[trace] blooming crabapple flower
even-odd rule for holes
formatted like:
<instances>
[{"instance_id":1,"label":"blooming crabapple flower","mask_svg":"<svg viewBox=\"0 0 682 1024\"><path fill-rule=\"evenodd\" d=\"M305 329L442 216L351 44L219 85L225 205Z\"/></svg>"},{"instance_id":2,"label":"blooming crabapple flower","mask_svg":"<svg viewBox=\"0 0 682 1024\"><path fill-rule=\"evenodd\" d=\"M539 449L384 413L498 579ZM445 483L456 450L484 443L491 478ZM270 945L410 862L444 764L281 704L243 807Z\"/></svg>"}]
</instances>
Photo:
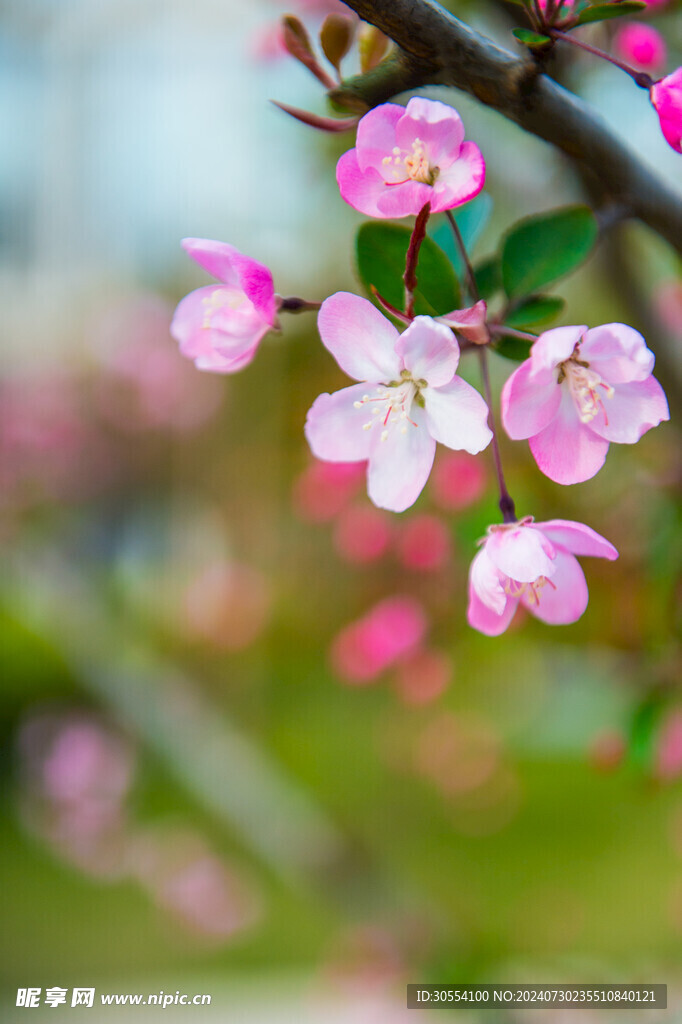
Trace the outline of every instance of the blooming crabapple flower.
<instances>
[{"instance_id":1,"label":"blooming crabapple flower","mask_svg":"<svg viewBox=\"0 0 682 1024\"><path fill-rule=\"evenodd\" d=\"M664 66L666 61L667 51L664 39L656 29L649 25L637 22L633 22L622 27L617 33L614 40L614 46L616 51L621 58L635 65L642 70L653 72Z\"/></svg>"},{"instance_id":2,"label":"blooming crabapple flower","mask_svg":"<svg viewBox=\"0 0 682 1024\"><path fill-rule=\"evenodd\" d=\"M474 197L484 188L485 163L479 148L472 142L464 142L464 128L459 114L451 107L440 102L413 97L405 107L389 103L378 106L362 117L358 125L356 147L343 155L337 164L337 179L342 197L350 206L372 217L391 218L417 214L429 202L433 214L461 205Z\"/></svg>"},{"instance_id":3,"label":"blooming crabapple flower","mask_svg":"<svg viewBox=\"0 0 682 1024\"><path fill-rule=\"evenodd\" d=\"M463 449L474 454L485 448L493 436L487 425L488 408L479 393L455 374L459 359L459 349L450 329L425 316L416 317L402 335L368 300L340 291L323 302L317 322L322 341L346 373L363 382L317 398L308 414L305 433L314 455L329 462L368 461L368 493L375 505L400 513L415 502L426 482L434 459L437 440L452 449Z\"/></svg>"},{"instance_id":4,"label":"blooming crabapple flower","mask_svg":"<svg viewBox=\"0 0 682 1024\"><path fill-rule=\"evenodd\" d=\"M666 140L672 148L678 152L682 153L682 66L669 75L653 84L650 91L651 101L658 114L663 134Z\"/></svg>"},{"instance_id":5,"label":"blooming crabapple flower","mask_svg":"<svg viewBox=\"0 0 682 1024\"><path fill-rule=\"evenodd\" d=\"M181 243L191 258L221 282L197 289L185 297L178 305L171 324L171 334L179 342L181 353L194 360L198 369L221 373L234 373L250 363L263 336L269 331L278 328L275 296L271 272L266 266L242 254L232 246L221 242L203 239L187 238Z\"/></svg>"},{"instance_id":6,"label":"blooming crabapple flower","mask_svg":"<svg viewBox=\"0 0 682 1024\"><path fill-rule=\"evenodd\" d=\"M638 332L625 324L613 323L588 330L585 326L560 327L544 332L532 346L529 358L507 379L502 392L502 419L507 432L513 440L528 439L531 451L541 471L556 483L567 484L581 482L594 476L604 463L610 442L633 444L648 430L669 418L667 402L661 386L651 375L655 358Z\"/></svg>"},{"instance_id":7,"label":"blooming crabapple flower","mask_svg":"<svg viewBox=\"0 0 682 1024\"><path fill-rule=\"evenodd\" d=\"M616 549L604 538L588 527L578 522L555 520L535 524L530 516L518 522L491 526L480 550L472 562L469 578L469 604L467 614L469 625L490 636L502 634L510 623L520 601L536 617L549 624L570 624L582 617L588 602L588 592L584 574L574 555L602 557L612 560L618 557Z\"/></svg>"}]
</instances>

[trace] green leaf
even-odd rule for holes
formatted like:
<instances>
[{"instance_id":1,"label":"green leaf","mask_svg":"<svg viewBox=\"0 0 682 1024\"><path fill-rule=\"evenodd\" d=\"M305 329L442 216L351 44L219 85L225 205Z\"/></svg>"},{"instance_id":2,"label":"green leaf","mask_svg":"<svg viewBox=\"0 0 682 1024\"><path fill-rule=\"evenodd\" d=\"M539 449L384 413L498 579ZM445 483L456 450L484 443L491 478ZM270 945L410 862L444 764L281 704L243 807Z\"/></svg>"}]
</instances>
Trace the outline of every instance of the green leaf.
<instances>
[{"instance_id":1,"label":"green leaf","mask_svg":"<svg viewBox=\"0 0 682 1024\"><path fill-rule=\"evenodd\" d=\"M454 215L457 224L470 257L476 243L486 226L491 215L493 204L491 196L486 192L481 192L475 199L461 207ZM451 225L445 218L436 220L432 217L431 222L435 227L429 233L450 259L457 275L461 278L465 269L457 246L455 242Z\"/></svg>"},{"instance_id":2,"label":"green leaf","mask_svg":"<svg viewBox=\"0 0 682 1024\"><path fill-rule=\"evenodd\" d=\"M532 342L521 339L511 336L501 336L497 342L492 346L494 351L508 359L520 362L524 361L528 359Z\"/></svg>"},{"instance_id":3,"label":"green leaf","mask_svg":"<svg viewBox=\"0 0 682 1024\"><path fill-rule=\"evenodd\" d=\"M578 205L526 218L512 227L503 240L502 255L502 274L505 291L510 298L527 295L540 289L575 269L590 253L598 236L598 225L593 212L586 206Z\"/></svg>"},{"instance_id":4,"label":"green leaf","mask_svg":"<svg viewBox=\"0 0 682 1024\"><path fill-rule=\"evenodd\" d=\"M501 264L499 256L496 254L487 258L474 267L474 274L480 298L488 301L503 288Z\"/></svg>"},{"instance_id":5,"label":"green leaf","mask_svg":"<svg viewBox=\"0 0 682 1024\"><path fill-rule=\"evenodd\" d=\"M624 0L619 3L601 4L589 7L582 11L577 20L576 24L581 25L634 14L646 8L647 4L643 2L635 2L635 0Z\"/></svg>"},{"instance_id":6,"label":"green leaf","mask_svg":"<svg viewBox=\"0 0 682 1024\"><path fill-rule=\"evenodd\" d=\"M404 308L404 284L403 279L407 250L411 235L411 229L403 226L372 221L360 225L356 239L357 268L362 283L371 295L371 285L391 304L399 309ZM415 310L416 314L440 315L462 307L459 283L445 252L427 235L421 246L416 272L418 284L415 294Z\"/></svg>"},{"instance_id":7,"label":"green leaf","mask_svg":"<svg viewBox=\"0 0 682 1024\"><path fill-rule=\"evenodd\" d=\"M543 35L524 28L517 28L513 30L513 35L523 44L531 48L540 48L552 42L549 36Z\"/></svg>"},{"instance_id":8,"label":"green leaf","mask_svg":"<svg viewBox=\"0 0 682 1024\"><path fill-rule=\"evenodd\" d=\"M517 304L506 316L504 322L508 326L519 329L549 324L559 316L565 307L565 300L559 297L551 296L533 296Z\"/></svg>"}]
</instances>

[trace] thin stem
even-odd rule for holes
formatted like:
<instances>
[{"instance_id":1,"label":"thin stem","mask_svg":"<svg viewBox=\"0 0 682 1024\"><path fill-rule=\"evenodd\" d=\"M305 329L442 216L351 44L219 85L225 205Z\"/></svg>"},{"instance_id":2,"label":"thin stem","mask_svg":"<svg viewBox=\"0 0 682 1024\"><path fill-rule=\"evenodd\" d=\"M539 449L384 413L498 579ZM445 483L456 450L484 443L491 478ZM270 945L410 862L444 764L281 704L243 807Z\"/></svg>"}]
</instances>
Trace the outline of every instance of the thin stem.
<instances>
[{"instance_id":1,"label":"thin stem","mask_svg":"<svg viewBox=\"0 0 682 1024\"><path fill-rule=\"evenodd\" d=\"M492 393L489 372L486 347L479 347L478 351L486 401L489 412L489 424L493 435L491 444L492 448L500 496L499 507L505 523L516 522L515 504L507 489L503 471L492 401Z\"/></svg>"},{"instance_id":2,"label":"thin stem","mask_svg":"<svg viewBox=\"0 0 682 1024\"><path fill-rule=\"evenodd\" d=\"M406 255L406 265L403 279L405 287L405 315L411 320L414 316L414 296L417 286L416 270L419 256L419 252L426 233L426 227L430 214L430 203L426 203L417 216Z\"/></svg>"},{"instance_id":3,"label":"thin stem","mask_svg":"<svg viewBox=\"0 0 682 1024\"><path fill-rule=\"evenodd\" d=\"M446 210L445 213L450 223L458 250L464 264L467 281L467 285L472 299L475 302L479 301L480 297L474 273L461 232L454 216L451 210Z\"/></svg>"},{"instance_id":4,"label":"thin stem","mask_svg":"<svg viewBox=\"0 0 682 1024\"><path fill-rule=\"evenodd\" d=\"M322 304L321 302L310 301L297 297L291 297L282 298L277 296L278 310L280 312L298 313L310 311L316 311L320 309Z\"/></svg>"},{"instance_id":5,"label":"thin stem","mask_svg":"<svg viewBox=\"0 0 682 1024\"><path fill-rule=\"evenodd\" d=\"M580 40L568 33L555 29L548 29L547 32L552 38L565 41L591 54L609 62L625 72L633 79L638 86L649 89L653 86L653 80L649 75L618 59L604 51Z\"/></svg>"},{"instance_id":6,"label":"thin stem","mask_svg":"<svg viewBox=\"0 0 682 1024\"><path fill-rule=\"evenodd\" d=\"M537 339L537 335L527 332L522 331L500 324L488 324L488 328L491 334L495 336L509 336L534 343Z\"/></svg>"}]
</instances>

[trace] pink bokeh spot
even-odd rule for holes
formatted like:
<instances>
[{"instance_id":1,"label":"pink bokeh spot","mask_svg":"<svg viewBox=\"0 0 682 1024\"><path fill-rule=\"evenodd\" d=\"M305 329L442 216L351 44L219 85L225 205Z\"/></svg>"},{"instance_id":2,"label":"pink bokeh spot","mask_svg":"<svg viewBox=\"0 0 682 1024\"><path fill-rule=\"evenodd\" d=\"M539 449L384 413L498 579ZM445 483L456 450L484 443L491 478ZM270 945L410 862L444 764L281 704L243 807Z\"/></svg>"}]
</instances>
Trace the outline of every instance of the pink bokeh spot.
<instances>
[{"instance_id":1,"label":"pink bokeh spot","mask_svg":"<svg viewBox=\"0 0 682 1024\"><path fill-rule=\"evenodd\" d=\"M427 704L437 699L449 687L454 672L452 659L444 652L433 649L419 650L403 659L396 667L394 675L394 686L405 704L417 706Z\"/></svg>"},{"instance_id":2,"label":"pink bokeh spot","mask_svg":"<svg viewBox=\"0 0 682 1024\"><path fill-rule=\"evenodd\" d=\"M667 400L660 385L652 375L654 356L639 333L625 324L613 323L588 330L584 327L561 327L543 333L532 346L529 358L509 377L502 391L502 421L507 432L513 440L529 439L531 451L541 471L556 483L566 484L582 482L594 476L603 465L610 442L633 444L648 430L669 418Z\"/></svg>"},{"instance_id":3,"label":"pink bokeh spot","mask_svg":"<svg viewBox=\"0 0 682 1024\"><path fill-rule=\"evenodd\" d=\"M682 710L676 709L669 714L664 721L657 740L654 761L654 774L661 781L668 782L678 778L682 775Z\"/></svg>"},{"instance_id":4,"label":"pink bokeh spot","mask_svg":"<svg viewBox=\"0 0 682 1024\"><path fill-rule=\"evenodd\" d=\"M658 81L651 87L650 94L651 101L658 114L663 135L670 146L678 152L682 154L682 67L678 67L674 72Z\"/></svg>"},{"instance_id":5,"label":"pink bokeh spot","mask_svg":"<svg viewBox=\"0 0 682 1024\"><path fill-rule=\"evenodd\" d=\"M488 408L478 392L456 375L460 349L451 331L429 317L419 316L401 334L369 301L342 291L324 301L317 321L322 341L344 371L362 383L319 397L308 412L305 434L315 457L330 462L367 461L368 494L375 505L398 513L415 503L430 473L438 441L447 447L477 453L487 446L493 436L487 424Z\"/></svg>"},{"instance_id":6,"label":"pink bokeh spot","mask_svg":"<svg viewBox=\"0 0 682 1024\"><path fill-rule=\"evenodd\" d=\"M473 199L482 189L485 181L485 163L478 147L473 142L464 142L464 128L459 114L451 107L440 102L414 97L403 107L389 102L371 109L359 122L355 147L342 156L337 166L337 179L343 199L360 212L379 218L397 218L417 214L429 202L434 213L453 208Z\"/></svg>"},{"instance_id":7,"label":"pink bokeh spot","mask_svg":"<svg viewBox=\"0 0 682 1024\"><path fill-rule=\"evenodd\" d=\"M353 506L341 512L336 523L334 533L334 546L341 559L356 564L366 564L379 560L388 550L392 536L392 523L387 513L365 504Z\"/></svg>"},{"instance_id":8,"label":"pink bokeh spot","mask_svg":"<svg viewBox=\"0 0 682 1024\"><path fill-rule=\"evenodd\" d=\"M437 456L429 486L432 499L442 510L447 511L463 509L473 504L481 498L487 486L487 471L482 461L468 454L442 451Z\"/></svg>"},{"instance_id":9,"label":"pink bokeh spot","mask_svg":"<svg viewBox=\"0 0 682 1024\"><path fill-rule=\"evenodd\" d=\"M292 497L294 509L299 518L306 522L321 523L332 521L345 509L360 487L366 476L366 467L362 462L342 463L322 462L315 460L295 480Z\"/></svg>"},{"instance_id":10,"label":"pink bokeh spot","mask_svg":"<svg viewBox=\"0 0 682 1024\"><path fill-rule=\"evenodd\" d=\"M405 656L417 650L427 631L427 620L425 611L415 599L407 596L396 596L384 599L361 618L342 629L336 637L331 647L331 660L334 671L345 682L354 685L367 685Z\"/></svg>"},{"instance_id":11,"label":"pink bokeh spot","mask_svg":"<svg viewBox=\"0 0 682 1024\"><path fill-rule=\"evenodd\" d=\"M413 517L406 522L399 533L397 541L397 553L400 560L406 568L416 571L431 571L443 568L447 563L451 554L451 544L450 533L444 521L435 515L425 513Z\"/></svg>"},{"instance_id":12,"label":"pink bokeh spot","mask_svg":"<svg viewBox=\"0 0 682 1024\"><path fill-rule=\"evenodd\" d=\"M656 72L666 65L667 53L667 47L661 34L652 25L636 22L632 22L621 27L617 32L614 38L614 47L617 54L620 58L636 66L643 71Z\"/></svg>"},{"instance_id":13,"label":"pink bokeh spot","mask_svg":"<svg viewBox=\"0 0 682 1024\"><path fill-rule=\"evenodd\" d=\"M614 559L618 557L616 549L604 538L583 524L565 520L554 520L537 524L529 517L519 522L491 527L470 568L468 620L472 627L490 636L502 634L509 625L519 604L536 617L549 624L569 624L579 620L587 606L588 592L584 576L575 554Z\"/></svg>"},{"instance_id":14,"label":"pink bokeh spot","mask_svg":"<svg viewBox=\"0 0 682 1024\"><path fill-rule=\"evenodd\" d=\"M251 362L262 339L269 331L278 328L274 288L271 272L267 267L225 243L206 239L186 238L182 243L189 256L221 283L197 289L185 297L178 305L171 324L171 334L179 343L182 354L193 360L198 369L220 373L235 373Z\"/></svg>"}]
</instances>

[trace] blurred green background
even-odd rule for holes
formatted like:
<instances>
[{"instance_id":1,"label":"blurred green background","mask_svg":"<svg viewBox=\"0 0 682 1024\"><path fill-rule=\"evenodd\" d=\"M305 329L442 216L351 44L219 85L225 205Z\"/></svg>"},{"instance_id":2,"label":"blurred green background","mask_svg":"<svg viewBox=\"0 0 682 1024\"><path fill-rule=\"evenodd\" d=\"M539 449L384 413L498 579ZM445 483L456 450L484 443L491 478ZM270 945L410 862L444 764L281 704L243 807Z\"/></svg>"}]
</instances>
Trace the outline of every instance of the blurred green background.
<instances>
[{"instance_id":1,"label":"blurred green background","mask_svg":"<svg viewBox=\"0 0 682 1024\"><path fill-rule=\"evenodd\" d=\"M682 1017L682 749L680 682L680 472L678 427L666 423L633 447L613 446L599 476L571 489L542 478L525 445L502 441L507 477L520 514L585 520L620 549L617 563L585 562L591 601L580 623L552 629L526 617L497 640L477 635L466 626L466 577L477 540L497 517L490 458L438 454L435 473L414 509L398 517L372 509L359 476L313 466L301 429L316 394L343 386L343 376L318 341L313 317L288 318L282 335L267 337L252 365L234 377L208 377L181 358L167 331L175 302L206 279L178 247L183 235L222 239L272 267L277 292L318 299L355 283L352 238L361 218L338 197L333 166L353 137L320 136L269 106L267 98L325 112L317 83L280 51L275 3L228 0L12 0L0 10L0 292L2 308L0 483L3 802L0 846L4 919L0 949L5 1019L21 1019L17 987L92 986L100 992L210 992L212 1007L168 1008L176 1019L395 1022L403 1019L406 982L668 982L671 1010L650 1020ZM614 232L585 267L554 290L568 300L561 323L627 321L645 332L673 410L680 385L682 278L679 260L644 227L630 224ZM491 214L470 236L477 260L494 251L501 233L522 215L585 199L570 167L547 146L464 97L449 95L487 159ZM680 182L680 157L665 145L646 98L613 69L578 58L555 69L672 182ZM415 642L376 673L357 672L353 626L397 597L414 625ZM451 9L511 48L509 4L452 2ZM655 16L669 48L668 71L680 64L682 29L679 7ZM312 32L332 4L293 4ZM154 1017L154 1009L70 1009L39 1010ZM515 364L492 356L496 393ZM611 23L593 30L596 45L613 46ZM560 1014L536 1010L532 1021L563 1021ZM463 364L463 375L480 387L476 366Z\"/></svg>"}]
</instances>

